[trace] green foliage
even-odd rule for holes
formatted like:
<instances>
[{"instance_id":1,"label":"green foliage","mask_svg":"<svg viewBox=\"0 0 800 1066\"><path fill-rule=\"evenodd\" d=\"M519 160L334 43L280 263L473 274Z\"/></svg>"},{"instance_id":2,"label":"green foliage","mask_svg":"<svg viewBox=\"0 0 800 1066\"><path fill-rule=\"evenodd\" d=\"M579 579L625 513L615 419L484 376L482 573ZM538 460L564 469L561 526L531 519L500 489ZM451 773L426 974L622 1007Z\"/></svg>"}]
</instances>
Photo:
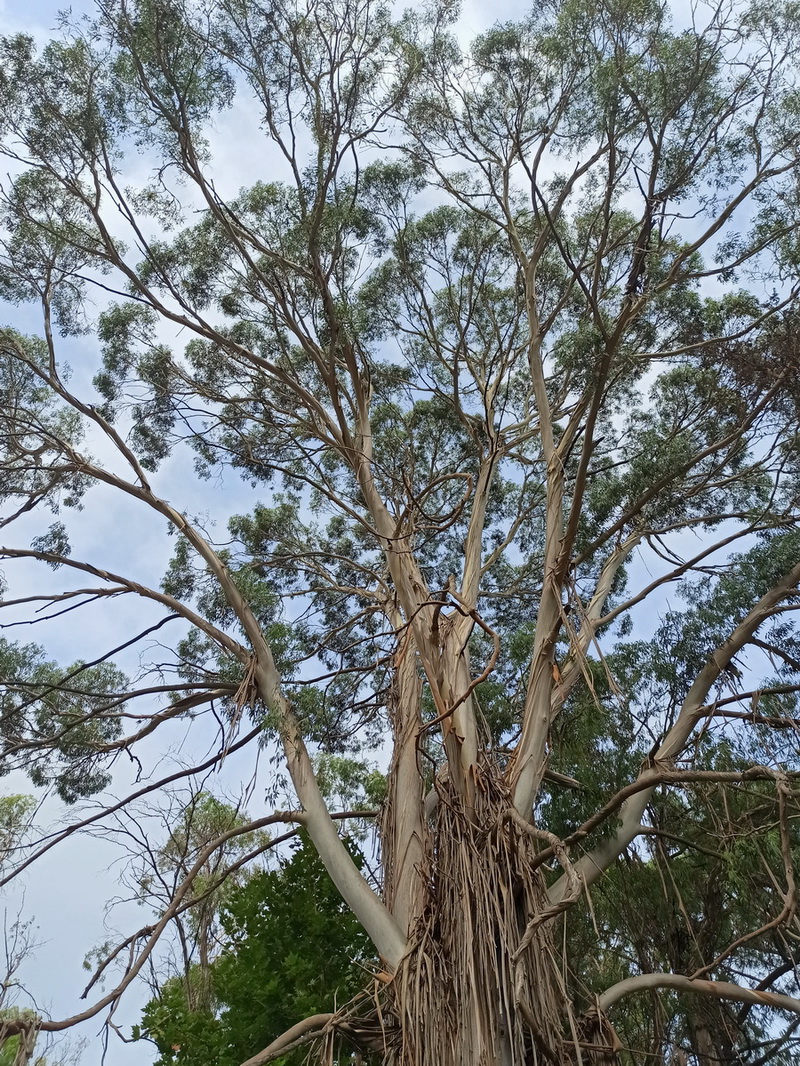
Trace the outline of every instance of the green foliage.
<instances>
[{"instance_id":1,"label":"green foliage","mask_svg":"<svg viewBox=\"0 0 800 1066\"><path fill-rule=\"evenodd\" d=\"M20 840L29 826L31 816L36 807L36 801L33 796L16 794L0 796L0 870L13 856L13 852Z\"/></svg>"},{"instance_id":2,"label":"green foliage","mask_svg":"<svg viewBox=\"0 0 800 1066\"><path fill-rule=\"evenodd\" d=\"M356 809L367 810L379 807L385 798L386 788L386 778L378 769L376 765L367 761L322 753L315 759L315 771L320 790L332 809Z\"/></svg>"},{"instance_id":3,"label":"green foliage","mask_svg":"<svg viewBox=\"0 0 800 1066\"><path fill-rule=\"evenodd\" d=\"M85 475L65 461L69 451L79 445L83 435L84 423L80 414L53 394L48 382L48 356L44 343L37 338L28 338L9 330L0 331L0 467L4 472L0 487L0 500L14 512L21 506L43 503L53 512L58 512L60 506L78 506L88 483Z\"/></svg>"},{"instance_id":4,"label":"green foliage","mask_svg":"<svg viewBox=\"0 0 800 1066\"><path fill-rule=\"evenodd\" d=\"M109 663L90 665L78 662L65 669L46 658L43 650L35 644L14 644L0 637L0 673L5 683L0 699L0 735L4 756L0 773L4 775L16 768L24 769L35 786L53 785L61 798L68 804L105 788L110 779L107 768L113 749L103 750L120 735L122 727L119 718L109 707L115 695L127 688L127 677Z\"/></svg>"},{"instance_id":5,"label":"green foliage","mask_svg":"<svg viewBox=\"0 0 800 1066\"><path fill-rule=\"evenodd\" d=\"M164 983L157 998L148 1004L135 1035L153 1040L159 1051L158 1066L237 1066L302 1017L343 1004L363 983L364 968L371 964L371 952L364 931L344 905L308 839L304 835L276 870L259 872L228 891L220 915L224 946L210 968L215 1009L191 1010L191 984L198 979L196 969ZM293 1063L302 1062L302 1050L285 1059ZM360 865L362 858L352 844L351 853Z\"/></svg>"}]
</instances>

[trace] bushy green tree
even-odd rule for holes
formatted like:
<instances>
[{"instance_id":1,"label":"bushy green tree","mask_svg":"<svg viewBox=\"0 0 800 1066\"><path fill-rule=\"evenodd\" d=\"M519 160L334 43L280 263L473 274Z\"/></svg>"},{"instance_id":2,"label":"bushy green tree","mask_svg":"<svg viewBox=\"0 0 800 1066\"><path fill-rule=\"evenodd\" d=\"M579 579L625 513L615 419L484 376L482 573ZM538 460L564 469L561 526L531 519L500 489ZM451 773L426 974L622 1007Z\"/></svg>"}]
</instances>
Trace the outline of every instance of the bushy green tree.
<instances>
[{"instance_id":1,"label":"bushy green tree","mask_svg":"<svg viewBox=\"0 0 800 1066\"><path fill-rule=\"evenodd\" d=\"M169 980L145 1010L140 1033L157 1043L160 1066L236 1066L262 1049L291 1026L336 1004L343 1005L362 987L367 967L374 963L370 944L355 917L348 911L308 838L303 837L275 870L261 871L229 890L220 914L224 946L210 965L214 1004L200 1009L189 991L198 976L195 970ZM301 1061L304 1054L296 1053L291 1061ZM360 863L359 853L351 849L353 856Z\"/></svg>"}]
</instances>

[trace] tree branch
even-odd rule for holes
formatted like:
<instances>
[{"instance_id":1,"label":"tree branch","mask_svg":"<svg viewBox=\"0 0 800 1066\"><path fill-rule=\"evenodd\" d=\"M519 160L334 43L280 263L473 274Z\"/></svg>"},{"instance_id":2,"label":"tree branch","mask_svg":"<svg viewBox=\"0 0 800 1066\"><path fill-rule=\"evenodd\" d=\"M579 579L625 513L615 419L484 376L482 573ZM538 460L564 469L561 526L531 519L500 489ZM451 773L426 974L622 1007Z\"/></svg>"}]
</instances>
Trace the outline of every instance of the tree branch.
<instances>
[{"instance_id":1,"label":"tree branch","mask_svg":"<svg viewBox=\"0 0 800 1066\"><path fill-rule=\"evenodd\" d=\"M274 1040L264 1049L244 1062L240 1066L262 1066L290 1049L321 1036L336 1016L330 1013L313 1015L295 1024Z\"/></svg>"},{"instance_id":2,"label":"tree branch","mask_svg":"<svg viewBox=\"0 0 800 1066\"><path fill-rule=\"evenodd\" d=\"M728 1000L780 1009L800 1014L800 1000L787 995L760 990L754 990L728 982L700 980L694 980L685 975L652 973L636 975L617 983L603 993L597 1000L598 1009L604 1013L626 996L655 989L668 988L679 992L693 994L716 999Z\"/></svg>"},{"instance_id":3,"label":"tree branch","mask_svg":"<svg viewBox=\"0 0 800 1066\"><path fill-rule=\"evenodd\" d=\"M800 563L798 563L760 599L724 642L711 655L687 693L677 720L655 752L652 761L655 766L668 765L681 753L698 722L703 718L710 690L734 657L749 643L757 630L774 612L781 602L795 591L800 581ZM579 860L575 868L588 886L594 883L636 837L652 790L635 787L635 793L622 805L619 828L613 837ZM557 899L568 889L563 877L551 889L552 898ZM645 780L654 772L652 765L643 769L638 782Z\"/></svg>"}]
</instances>

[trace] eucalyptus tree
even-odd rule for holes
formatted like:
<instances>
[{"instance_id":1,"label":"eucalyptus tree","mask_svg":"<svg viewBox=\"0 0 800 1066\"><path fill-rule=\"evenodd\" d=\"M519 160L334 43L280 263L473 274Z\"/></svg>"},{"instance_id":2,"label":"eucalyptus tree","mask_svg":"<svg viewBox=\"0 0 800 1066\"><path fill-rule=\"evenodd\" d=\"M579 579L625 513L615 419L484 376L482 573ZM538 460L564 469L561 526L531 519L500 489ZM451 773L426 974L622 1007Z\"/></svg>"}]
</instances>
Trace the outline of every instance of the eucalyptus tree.
<instances>
[{"instance_id":1,"label":"eucalyptus tree","mask_svg":"<svg viewBox=\"0 0 800 1066\"><path fill-rule=\"evenodd\" d=\"M237 836L283 822L303 829L380 959L364 996L298 1022L247 1061L255 1066L311 1039L332 1055L339 1036L389 1063L702 1062L790 1055L796 1020L796 709L800 664L794 620L800 577L798 514L798 14L794 4L713 4L671 13L659 0L548 0L466 43L451 3L398 14L375 0L110 0L39 51L27 36L4 40L0 108L9 176L3 193L3 295L41 308L40 335L2 332L4 543L10 581L18 564L44 563L42 592L11 594L9 610L77 611L132 596L185 626L169 660L128 679L122 652L60 668L39 646L3 644L5 766L32 764L70 800L103 787L115 755L140 751L180 723L217 725L220 743L202 764L143 785L130 800L252 745L282 752L283 767L257 778L279 809L204 843L155 924L131 936L118 984L70 1018L38 1020L42 1030L60 1030L114 1007L172 920L212 888L192 887L216 850ZM166 522L175 550L162 582L70 552L70 530L98 485ZM350 816L321 791L318 769L388 741L392 752L377 822L380 869L359 870L337 830ZM181 447L194 452L196 477L236 479L247 502L216 541L193 512L192 485L164 488ZM224 187L240 156L261 169L236 193ZM229 114L245 132L229 143L219 136ZM74 577L54 593L48 566Z\"/></svg>"}]
</instances>

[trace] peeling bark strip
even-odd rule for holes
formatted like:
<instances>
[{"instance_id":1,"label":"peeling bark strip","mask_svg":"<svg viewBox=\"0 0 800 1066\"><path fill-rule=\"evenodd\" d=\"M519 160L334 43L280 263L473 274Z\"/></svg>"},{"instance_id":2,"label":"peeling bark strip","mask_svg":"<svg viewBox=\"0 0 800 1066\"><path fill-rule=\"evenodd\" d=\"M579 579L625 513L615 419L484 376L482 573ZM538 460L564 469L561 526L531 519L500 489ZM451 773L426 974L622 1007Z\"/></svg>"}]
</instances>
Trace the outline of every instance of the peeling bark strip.
<instances>
[{"instance_id":1,"label":"peeling bark strip","mask_svg":"<svg viewBox=\"0 0 800 1066\"><path fill-rule=\"evenodd\" d=\"M264 1066L290 1049L315 1039L322 1063L331 1064L343 1048L376 1055L388 1066L421 1066L429 1061L496 1066L541 1062L561 1066L614 1066L621 1044L605 1013L589 1012L582 1018L573 1017L560 966L552 925L568 904L549 904L538 843L551 843L568 871L571 865L559 842L520 818L513 806L509 790L497 768L485 763L477 779L476 804L468 809L450 782L438 782L438 800L431 826L431 848L416 871L424 886L405 954L394 974L379 974L372 995L362 995L333 1014L315 1015L292 1027L241 1066Z\"/></svg>"},{"instance_id":2,"label":"peeling bark strip","mask_svg":"<svg viewBox=\"0 0 800 1066\"><path fill-rule=\"evenodd\" d=\"M477 780L475 811L468 811L452 786L440 786L435 818L433 850L425 871L428 886L424 907L411 932L411 945L392 986L394 1012L398 1018L397 1049L391 1059L400 1066L419 1066L432 1062L461 1062L485 1066L526 1062L532 1054L552 1062L564 1062L562 1047L563 991L548 923L525 938L531 917L546 909L546 893L541 870L535 868L535 846L531 837L506 815L511 803L509 794L488 766L483 766Z\"/></svg>"}]
</instances>

